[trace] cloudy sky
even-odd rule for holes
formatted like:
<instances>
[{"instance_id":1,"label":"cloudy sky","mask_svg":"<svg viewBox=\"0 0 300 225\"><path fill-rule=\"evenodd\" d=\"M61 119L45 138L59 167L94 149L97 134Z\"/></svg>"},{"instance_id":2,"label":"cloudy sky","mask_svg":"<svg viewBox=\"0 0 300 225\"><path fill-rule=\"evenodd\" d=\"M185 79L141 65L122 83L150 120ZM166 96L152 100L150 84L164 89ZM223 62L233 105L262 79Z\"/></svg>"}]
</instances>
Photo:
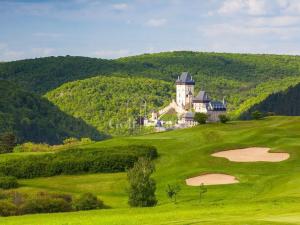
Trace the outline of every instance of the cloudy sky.
<instances>
[{"instance_id":1,"label":"cloudy sky","mask_svg":"<svg viewBox=\"0 0 300 225\"><path fill-rule=\"evenodd\" d=\"M54 55L77 55L104 58L116 58L131 55L164 51L185 50L217 52L265 53L286 54L300 54L300 0L64 0L0 0L0 61L5 61Z\"/></svg>"}]
</instances>

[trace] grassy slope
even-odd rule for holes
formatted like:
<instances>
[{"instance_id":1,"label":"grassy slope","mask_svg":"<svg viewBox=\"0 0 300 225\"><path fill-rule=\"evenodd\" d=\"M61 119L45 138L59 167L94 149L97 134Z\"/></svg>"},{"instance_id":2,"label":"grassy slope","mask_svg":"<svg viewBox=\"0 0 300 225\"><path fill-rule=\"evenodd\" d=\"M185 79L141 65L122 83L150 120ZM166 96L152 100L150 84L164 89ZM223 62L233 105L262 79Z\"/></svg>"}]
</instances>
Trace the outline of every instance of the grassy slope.
<instances>
[{"instance_id":1,"label":"grassy slope","mask_svg":"<svg viewBox=\"0 0 300 225\"><path fill-rule=\"evenodd\" d=\"M0 218L0 223L12 225L20 224L27 225L41 224L46 225L63 225L122 224L126 225L135 224L231 224L300 224L300 179L299 175L300 169L299 139L300 123L300 117L274 117L259 121L235 122L226 125L216 124L210 124L189 129L175 131L128 138L117 138L93 144L84 148L125 144L132 143L148 143L157 146L161 157L156 162L156 172L154 177L157 182L157 194L160 203L156 208L134 209L129 208L126 204L126 174L99 174L72 176L61 176L20 181L23 186L19 189L27 193L36 190L58 191L78 194L88 191L95 193L114 209L45 215L29 215L20 217ZM290 159L284 162L276 163L238 163L230 162L225 159L211 157L210 154L215 151L250 146L262 146L270 147L275 151L285 150L291 154ZM198 199L198 188L185 186L183 181L187 178L204 172L220 172L235 175L240 180L240 184L213 186L209 186L208 191L200 203ZM177 205L171 204L166 197L165 188L168 183L180 183L182 188Z\"/></svg>"}]
</instances>

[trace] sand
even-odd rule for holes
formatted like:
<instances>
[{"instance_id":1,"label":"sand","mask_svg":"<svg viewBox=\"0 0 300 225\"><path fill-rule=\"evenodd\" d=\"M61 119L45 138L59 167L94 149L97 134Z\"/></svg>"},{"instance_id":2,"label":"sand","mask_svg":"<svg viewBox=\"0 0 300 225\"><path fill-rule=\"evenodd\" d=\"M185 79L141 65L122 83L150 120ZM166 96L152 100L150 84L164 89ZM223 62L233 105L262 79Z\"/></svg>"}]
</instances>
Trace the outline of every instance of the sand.
<instances>
[{"instance_id":1,"label":"sand","mask_svg":"<svg viewBox=\"0 0 300 225\"><path fill-rule=\"evenodd\" d=\"M239 149L233 150L223 151L212 154L212 156L217 157L222 157L226 158L231 161L236 162L278 162L283 161L288 159L290 155L287 153L271 153L269 152L270 148L256 147L253 147L249 148Z\"/></svg>"},{"instance_id":2,"label":"sand","mask_svg":"<svg viewBox=\"0 0 300 225\"><path fill-rule=\"evenodd\" d=\"M203 184L204 185L214 185L229 184L238 183L239 181L233 176L225 174L219 174L213 173L211 174L206 174L191 178L187 179L186 180L186 184L190 186L199 186Z\"/></svg>"}]
</instances>

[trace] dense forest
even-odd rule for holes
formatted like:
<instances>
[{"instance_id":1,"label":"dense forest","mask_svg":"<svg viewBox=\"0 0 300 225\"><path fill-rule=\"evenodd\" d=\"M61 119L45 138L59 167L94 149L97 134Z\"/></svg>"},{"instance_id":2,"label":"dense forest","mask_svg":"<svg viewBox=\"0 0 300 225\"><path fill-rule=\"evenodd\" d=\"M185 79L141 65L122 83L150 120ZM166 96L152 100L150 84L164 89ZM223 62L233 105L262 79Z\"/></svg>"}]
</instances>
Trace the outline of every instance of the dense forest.
<instances>
[{"instance_id":1,"label":"dense forest","mask_svg":"<svg viewBox=\"0 0 300 225\"><path fill-rule=\"evenodd\" d=\"M46 99L31 93L24 91L11 82L0 80L0 133L9 132L13 132L17 137L19 142L27 141L40 142L46 142L52 144L62 143L62 141L68 137L90 137L97 140L103 139L106 135L102 135L93 127L86 124L83 120L75 118L59 110L57 106L54 105Z\"/></svg>"},{"instance_id":2,"label":"dense forest","mask_svg":"<svg viewBox=\"0 0 300 225\"><path fill-rule=\"evenodd\" d=\"M270 95L263 101L259 103L254 105L248 110L244 112L241 116L242 119L250 119L251 117L251 113L255 111L259 111L265 114L272 113L270 114L279 115L300 116L300 84L297 85L286 90L276 93Z\"/></svg>"},{"instance_id":3,"label":"dense forest","mask_svg":"<svg viewBox=\"0 0 300 225\"><path fill-rule=\"evenodd\" d=\"M285 90L296 85L300 82L300 56L274 55L240 54L191 52L185 51L177 51L142 55L111 60L69 56L51 57L23 60L4 63L0 63L0 80L6 80L19 87L18 91L24 90L28 96L32 96L52 108L58 110L60 116L63 110L69 119L80 118L90 126L94 126L98 131L110 133L116 135L124 133L126 129L124 123L130 114L132 120L138 116L140 104L138 98L148 98L148 110L163 106L171 99L174 92L174 81L182 71L189 71L196 81L196 91L203 89L207 90L213 99L222 99L224 95L227 99L229 112L233 118L237 118L259 103L264 101L268 96ZM19 140L30 140L34 137L40 136L41 131L30 132L32 137L25 137L20 129L26 129L20 121L28 117L21 114L20 120L16 113L12 116L12 112L4 114L2 107L0 130L12 129L18 132ZM51 132L56 133L61 138L51 139L57 141L68 134L75 136L75 130L66 123L58 128L54 126ZM12 98L8 99L7 95L0 97L6 105L15 105L18 99ZM110 76L117 86L105 84L102 82ZM35 112L38 118L45 118L41 111L29 109ZM123 105L133 103L127 111ZM40 96L46 96L54 105L50 103ZM142 78L156 79L158 83L152 80L142 80ZM154 85L147 88L146 85L148 81ZM121 127L116 128L117 124L122 124ZM46 140L40 138L36 138L33 140ZM132 78L138 78L136 83ZM43 124L38 123L37 128ZM80 85L76 89L74 85ZM130 129L131 133L136 131ZM82 134L87 132L82 130Z\"/></svg>"},{"instance_id":4,"label":"dense forest","mask_svg":"<svg viewBox=\"0 0 300 225\"><path fill-rule=\"evenodd\" d=\"M23 60L5 63L0 63L0 78L17 82L28 90L41 94L45 94L46 92L55 88L66 82L95 76L99 74L109 76L134 76L145 77L169 81L174 81L182 71L189 71L194 77L198 84L198 88L202 87L207 89L214 82L212 93L219 92L218 88L227 90L239 87L243 90L265 81L283 78L287 76L299 76L300 66L300 56L272 55L240 54L218 53L207 53L182 51L180 52L170 52L151 54L147 54L113 60L107 60L83 57L62 56Z\"/></svg>"},{"instance_id":5,"label":"dense forest","mask_svg":"<svg viewBox=\"0 0 300 225\"><path fill-rule=\"evenodd\" d=\"M144 78L131 78L109 77L101 76L67 83L56 89L47 93L45 96L50 101L56 105L63 111L72 116L83 119L87 123L95 127L100 131L116 135L132 134L140 131L140 127L135 126L135 120L140 116L148 115L151 110L157 109L169 103L174 95L174 88L172 83L163 81Z\"/></svg>"}]
</instances>

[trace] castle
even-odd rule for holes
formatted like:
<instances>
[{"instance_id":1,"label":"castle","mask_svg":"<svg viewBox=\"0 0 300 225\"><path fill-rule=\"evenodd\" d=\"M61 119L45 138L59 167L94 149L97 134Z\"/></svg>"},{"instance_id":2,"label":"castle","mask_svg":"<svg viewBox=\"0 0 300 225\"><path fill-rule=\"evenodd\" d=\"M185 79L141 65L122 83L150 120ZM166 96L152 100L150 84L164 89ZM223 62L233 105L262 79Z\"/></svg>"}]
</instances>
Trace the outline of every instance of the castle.
<instances>
[{"instance_id":1,"label":"castle","mask_svg":"<svg viewBox=\"0 0 300 225\"><path fill-rule=\"evenodd\" d=\"M217 122L219 119L219 115L226 113L226 104L225 100L221 101L212 101L209 97L206 91L200 90L198 94L194 95L195 82L192 77L188 72L183 72L176 81L176 101L173 100L168 106L161 110L157 112L153 112L151 120L154 121L158 121L163 115L172 112L176 112L178 117L178 125L185 126L192 126L198 124L194 120L194 116L196 112L208 114L208 122Z\"/></svg>"}]
</instances>

